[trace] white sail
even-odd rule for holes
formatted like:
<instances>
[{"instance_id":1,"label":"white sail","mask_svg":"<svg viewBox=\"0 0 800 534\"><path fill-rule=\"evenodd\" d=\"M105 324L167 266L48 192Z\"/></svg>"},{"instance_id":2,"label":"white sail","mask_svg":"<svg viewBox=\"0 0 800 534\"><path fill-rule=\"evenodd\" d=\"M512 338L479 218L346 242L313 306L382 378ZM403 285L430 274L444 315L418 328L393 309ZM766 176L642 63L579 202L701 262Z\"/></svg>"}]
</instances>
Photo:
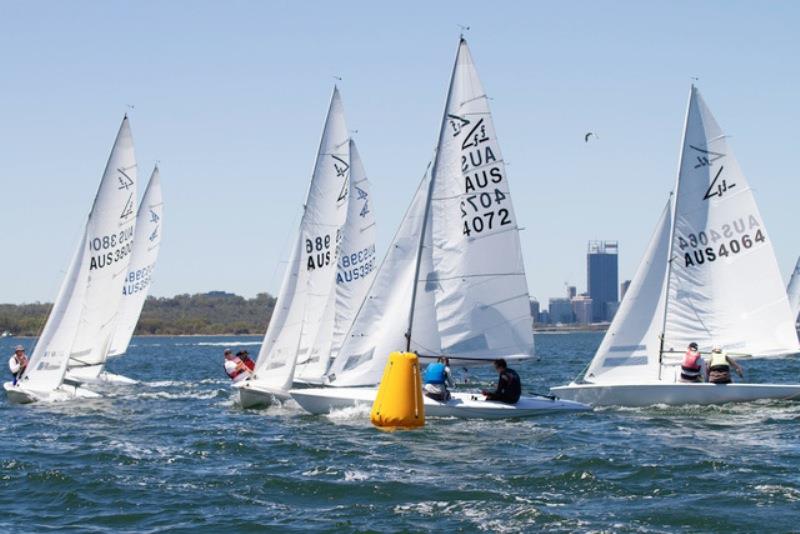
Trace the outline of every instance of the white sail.
<instances>
[{"instance_id":1,"label":"white sail","mask_svg":"<svg viewBox=\"0 0 800 534\"><path fill-rule=\"evenodd\" d=\"M696 88L692 87L688 109L676 192L674 217L664 335L664 351L681 353L690 342L697 342L703 351L716 344L731 352L762 356L784 355L798 351L798 339L773 247L748 183L728 145L727 140Z\"/></svg>"},{"instance_id":2,"label":"white sail","mask_svg":"<svg viewBox=\"0 0 800 534\"><path fill-rule=\"evenodd\" d=\"M336 287L329 297L326 310L317 334L317 338L311 349L310 356L305 363L298 362L295 372L295 379L299 381L314 382L321 382L328 368L329 363L341 347L346 334L363 299L373 280L377 262L375 251L375 222L371 203L369 183L354 141L350 140L350 182L346 223L342 228L336 279Z\"/></svg>"},{"instance_id":3,"label":"white sail","mask_svg":"<svg viewBox=\"0 0 800 534\"><path fill-rule=\"evenodd\" d=\"M373 385L379 382L389 353L405 348L409 313L416 260L423 223L429 178L426 173L391 243L339 352L333 362L328 376L332 385L340 386L363 385ZM428 330L436 332L435 322L421 320L419 325L428 326ZM430 344L438 348L438 340L434 340ZM423 330L420 326L417 336Z\"/></svg>"},{"instance_id":4,"label":"white sail","mask_svg":"<svg viewBox=\"0 0 800 534\"><path fill-rule=\"evenodd\" d=\"M123 294L112 341L109 356L119 355L126 352L139 319L143 306L148 294L160 247L163 225L163 203L159 170L157 165L153 171L138 210L133 247L127 272L122 290Z\"/></svg>"},{"instance_id":5,"label":"white sail","mask_svg":"<svg viewBox=\"0 0 800 534\"><path fill-rule=\"evenodd\" d=\"M800 311L800 258L798 258L790 279L787 289L788 298L792 315L796 320Z\"/></svg>"},{"instance_id":6,"label":"white sail","mask_svg":"<svg viewBox=\"0 0 800 534\"><path fill-rule=\"evenodd\" d=\"M436 161L433 171L434 183L432 194L433 279L424 282L435 285L436 314L442 343L441 352L459 359L525 358L534 354L530 303L517 226L505 167L497 140L487 98L480 81L466 42L461 39L452 79L448 104L441 130Z\"/></svg>"},{"instance_id":7,"label":"white sail","mask_svg":"<svg viewBox=\"0 0 800 534\"><path fill-rule=\"evenodd\" d=\"M653 235L622 302L592 361L585 374L585 380L595 383L637 383L659 380L660 335L663 324L665 285L671 226L671 211L669 201L659 220Z\"/></svg>"},{"instance_id":8,"label":"white sail","mask_svg":"<svg viewBox=\"0 0 800 534\"><path fill-rule=\"evenodd\" d=\"M292 383L296 361L308 363L313 344L322 325L329 298L335 287L337 256L341 228L347 215L348 181L350 164L348 134L340 95L336 87L333 93L301 222L300 231L291 262L286 272L274 315L265 337L257 362L254 379L270 388L288 390Z\"/></svg>"},{"instance_id":9,"label":"white sail","mask_svg":"<svg viewBox=\"0 0 800 534\"><path fill-rule=\"evenodd\" d=\"M110 156L87 226L87 238L89 273L82 309L80 324L71 350L69 368L96 366L105 362L114 332L115 322L122 296L122 290L133 244L137 206L137 171L133 143L127 116L123 122Z\"/></svg>"},{"instance_id":10,"label":"white sail","mask_svg":"<svg viewBox=\"0 0 800 534\"><path fill-rule=\"evenodd\" d=\"M80 318L83 294L86 288L85 281L88 277L89 263L86 259L86 230L76 250L44 328L35 346L21 383L27 388L38 391L51 391L61 385Z\"/></svg>"},{"instance_id":11,"label":"white sail","mask_svg":"<svg viewBox=\"0 0 800 534\"><path fill-rule=\"evenodd\" d=\"M520 249L519 237L508 185L487 102L465 40L461 39L452 75L433 168L419 188L332 368L329 377L333 386L374 385L379 381L388 353L407 347L406 334L410 334L410 349L424 356L446 355L459 360L481 360L497 358L527 358L533 355L533 338L527 286Z\"/></svg>"},{"instance_id":12,"label":"white sail","mask_svg":"<svg viewBox=\"0 0 800 534\"><path fill-rule=\"evenodd\" d=\"M31 362L23 378L23 387L40 391L53 390L61 384L67 366L87 366L102 363L105 359L113 332L114 322L133 240L136 205L136 168L132 138L127 117L124 117L86 224L85 232L44 329L31 357Z\"/></svg>"}]
</instances>

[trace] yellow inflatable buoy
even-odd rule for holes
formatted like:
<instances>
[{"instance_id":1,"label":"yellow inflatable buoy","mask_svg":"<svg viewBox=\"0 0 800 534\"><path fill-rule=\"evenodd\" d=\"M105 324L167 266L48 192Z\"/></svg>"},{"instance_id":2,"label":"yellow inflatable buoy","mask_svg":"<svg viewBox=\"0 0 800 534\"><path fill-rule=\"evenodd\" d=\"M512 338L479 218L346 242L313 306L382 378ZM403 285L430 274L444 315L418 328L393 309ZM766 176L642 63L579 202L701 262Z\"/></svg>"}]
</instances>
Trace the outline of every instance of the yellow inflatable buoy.
<instances>
[{"instance_id":1,"label":"yellow inflatable buoy","mask_svg":"<svg viewBox=\"0 0 800 534\"><path fill-rule=\"evenodd\" d=\"M399 428L419 427L424 425L425 419L421 379L417 354L411 353L392 352L390 355L381 380L376 399L373 404L371 412L371 420L374 425L383 428Z\"/></svg>"}]
</instances>

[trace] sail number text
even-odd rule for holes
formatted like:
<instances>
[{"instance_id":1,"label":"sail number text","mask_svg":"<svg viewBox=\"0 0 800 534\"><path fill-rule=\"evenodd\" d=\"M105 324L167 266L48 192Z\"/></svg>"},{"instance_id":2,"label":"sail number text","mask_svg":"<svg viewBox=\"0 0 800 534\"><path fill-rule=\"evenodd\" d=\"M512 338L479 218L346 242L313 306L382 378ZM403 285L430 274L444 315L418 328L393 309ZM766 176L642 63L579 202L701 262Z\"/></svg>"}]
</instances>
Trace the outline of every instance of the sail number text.
<instances>
[{"instance_id":1,"label":"sail number text","mask_svg":"<svg viewBox=\"0 0 800 534\"><path fill-rule=\"evenodd\" d=\"M691 267L701 265L706 262L713 262L718 259L731 257L766 242L766 237L756 216L750 215L722 225L716 229L711 228L706 231L677 236L677 243L683 255L685 267Z\"/></svg>"},{"instance_id":2,"label":"sail number text","mask_svg":"<svg viewBox=\"0 0 800 534\"><path fill-rule=\"evenodd\" d=\"M130 253L132 249L134 230L132 226L118 232L100 237L92 238L89 242L89 248L92 255L90 261L90 270L102 269L107 266L125 259Z\"/></svg>"}]
</instances>

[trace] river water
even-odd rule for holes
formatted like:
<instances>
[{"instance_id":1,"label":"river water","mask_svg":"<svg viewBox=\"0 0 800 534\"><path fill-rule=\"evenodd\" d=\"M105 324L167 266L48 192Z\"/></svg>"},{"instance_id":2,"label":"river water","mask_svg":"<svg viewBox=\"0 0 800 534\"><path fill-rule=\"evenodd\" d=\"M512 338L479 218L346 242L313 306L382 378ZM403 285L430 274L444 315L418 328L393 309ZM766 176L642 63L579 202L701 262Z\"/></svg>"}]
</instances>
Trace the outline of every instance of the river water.
<instances>
[{"instance_id":1,"label":"river water","mask_svg":"<svg viewBox=\"0 0 800 534\"><path fill-rule=\"evenodd\" d=\"M322 530L331 532L458 531L546 531L669 532L800 531L800 403L771 402L713 407L618 409L500 422L430 418L424 430L381 432L370 425L368 410L346 410L326 416L307 416L294 404L245 412L234 405L221 357L224 346L258 352L258 338L173 338L136 338L128 354L109 363L109 370L143 381L139 385L104 389L105 397L76 404L14 406L0 400L0 531L39 532L51 529L80 532L246 532ZM537 334L538 361L518 365L527 391L546 391L548 386L566 383L583 369L601 340L601 334ZM800 382L799 360L745 361L750 381ZM9 354L18 340L0 338L0 354ZM492 379L489 370L469 372L472 382Z\"/></svg>"}]
</instances>

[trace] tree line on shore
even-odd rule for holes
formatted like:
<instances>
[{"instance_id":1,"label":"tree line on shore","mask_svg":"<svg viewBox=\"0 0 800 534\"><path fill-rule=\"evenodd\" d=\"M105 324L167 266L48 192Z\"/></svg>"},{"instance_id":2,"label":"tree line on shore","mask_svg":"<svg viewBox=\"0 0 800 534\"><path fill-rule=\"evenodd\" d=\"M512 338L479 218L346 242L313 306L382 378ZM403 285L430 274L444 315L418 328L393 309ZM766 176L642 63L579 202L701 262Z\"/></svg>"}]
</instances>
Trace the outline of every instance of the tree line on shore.
<instances>
[{"instance_id":1,"label":"tree line on shore","mask_svg":"<svg viewBox=\"0 0 800 534\"><path fill-rule=\"evenodd\" d=\"M248 299L238 295L221 291L212 291L207 293L183 294L172 297L148 297L146 301L135 332L136 335L207 335L230 334L244 335L249 334L260 335L264 333L275 306L276 299L267 293L260 293L253 298ZM38 302L29 304L0 304L0 332L7 331L20 336L39 336L52 305Z\"/></svg>"}]
</instances>

